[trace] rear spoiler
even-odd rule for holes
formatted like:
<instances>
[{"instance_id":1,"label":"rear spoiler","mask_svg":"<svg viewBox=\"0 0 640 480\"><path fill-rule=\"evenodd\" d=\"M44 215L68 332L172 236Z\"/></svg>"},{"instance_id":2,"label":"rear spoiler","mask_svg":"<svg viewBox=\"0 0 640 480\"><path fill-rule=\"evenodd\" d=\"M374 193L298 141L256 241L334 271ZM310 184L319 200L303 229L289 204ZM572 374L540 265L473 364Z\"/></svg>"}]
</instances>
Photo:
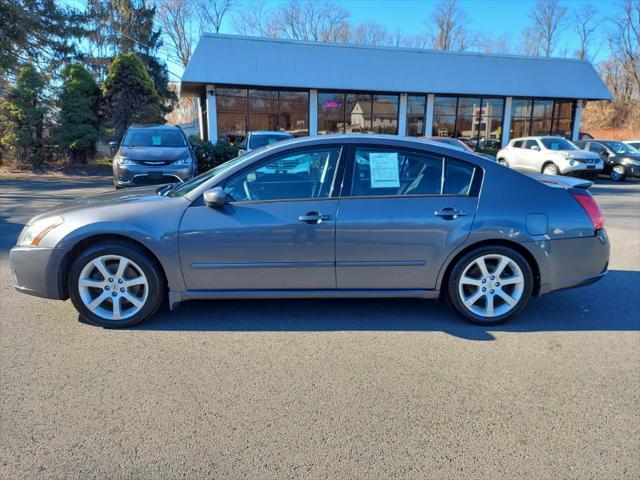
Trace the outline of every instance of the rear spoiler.
<instances>
[{"instance_id":1,"label":"rear spoiler","mask_svg":"<svg viewBox=\"0 0 640 480\"><path fill-rule=\"evenodd\" d=\"M573 188L578 189L589 189L593 184L591 181L579 178L554 175L547 175L536 173L530 173L526 175L548 186L556 188L562 188L569 189Z\"/></svg>"}]
</instances>

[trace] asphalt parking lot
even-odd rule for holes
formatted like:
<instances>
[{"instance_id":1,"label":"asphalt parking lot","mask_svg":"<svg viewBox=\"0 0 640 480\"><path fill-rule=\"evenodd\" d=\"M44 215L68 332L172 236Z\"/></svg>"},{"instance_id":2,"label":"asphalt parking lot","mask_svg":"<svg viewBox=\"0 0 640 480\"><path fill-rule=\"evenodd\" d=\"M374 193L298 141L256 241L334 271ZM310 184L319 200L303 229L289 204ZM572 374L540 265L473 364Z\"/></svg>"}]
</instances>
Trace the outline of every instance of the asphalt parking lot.
<instances>
[{"instance_id":1,"label":"asphalt parking lot","mask_svg":"<svg viewBox=\"0 0 640 480\"><path fill-rule=\"evenodd\" d=\"M483 328L466 324L440 303L417 300L314 300L190 302L171 313L165 309L142 327L114 332L82 323L70 302L46 301L13 292L5 256L29 217L64 200L111 188L108 178L52 178L48 177L0 178L0 479L273 478L535 478L615 479L640 477L640 217L640 181L615 184L602 179L592 189L603 209L612 245L610 272L600 283L535 299L521 316L507 325Z\"/></svg>"}]
</instances>

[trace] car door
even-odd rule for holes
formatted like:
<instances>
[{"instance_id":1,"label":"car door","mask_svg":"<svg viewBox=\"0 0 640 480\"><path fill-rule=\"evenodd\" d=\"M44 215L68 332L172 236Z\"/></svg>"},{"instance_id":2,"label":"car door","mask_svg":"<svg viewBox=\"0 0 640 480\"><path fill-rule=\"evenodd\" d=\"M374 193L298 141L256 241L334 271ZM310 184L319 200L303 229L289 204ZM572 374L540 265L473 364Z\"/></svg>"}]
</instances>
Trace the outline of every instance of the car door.
<instances>
[{"instance_id":1,"label":"car door","mask_svg":"<svg viewBox=\"0 0 640 480\"><path fill-rule=\"evenodd\" d=\"M541 172L542 163L541 159L542 155L541 151L541 147L538 142L534 139L527 139L524 144L523 155L521 163L521 170Z\"/></svg>"},{"instance_id":2,"label":"car door","mask_svg":"<svg viewBox=\"0 0 640 480\"><path fill-rule=\"evenodd\" d=\"M476 210L482 170L468 163L421 152L392 147L352 146L340 200L336 230L336 273L338 289L435 289L438 272L443 262L450 253L466 239L470 232Z\"/></svg>"},{"instance_id":3,"label":"car door","mask_svg":"<svg viewBox=\"0 0 640 480\"><path fill-rule=\"evenodd\" d=\"M509 147L510 156L509 157L509 164L511 168L518 168L522 162L522 157L525 153L524 148L524 140L518 140L514 141L511 147Z\"/></svg>"},{"instance_id":4,"label":"car door","mask_svg":"<svg viewBox=\"0 0 640 480\"><path fill-rule=\"evenodd\" d=\"M337 144L311 148L299 149L270 157L244 169L225 181L223 187L229 202L220 208L207 207L200 199L187 209L181 223L179 237L181 263L186 287L190 290L240 290L335 289L335 223L338 200L335 188L343 147Z\"/></svg>"},{"instance_id":5,"label":"car door","mask_svg":"<svg viewBox=\"0 0 640 480\"><path fill-rule=\"evenodd\" d=\"M606 167L607 172L614 164L615 155L610 155L610 153L602 144L595 142L589 142L588 151L598 154L603 161L603 163Z\"/></svg>"}]
</instances>

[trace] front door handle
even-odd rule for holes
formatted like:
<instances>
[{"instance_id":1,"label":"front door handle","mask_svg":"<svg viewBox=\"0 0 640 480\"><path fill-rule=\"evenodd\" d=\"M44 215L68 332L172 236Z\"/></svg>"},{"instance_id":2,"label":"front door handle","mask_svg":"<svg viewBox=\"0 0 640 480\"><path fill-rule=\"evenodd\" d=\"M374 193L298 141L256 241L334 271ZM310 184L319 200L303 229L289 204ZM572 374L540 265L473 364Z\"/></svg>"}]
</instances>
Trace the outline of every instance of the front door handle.
<instances>
[{"instance_id":1,"label":"front door handle","mask_svg":"<svg viewBox=\"0 0 640 480\"><path fill-rule=\"evenodd\" d=\"M298 221L305 222L311 224L318 224L324 221L331 220L331 215L322 214L317 212L309 212L305 215L298 216Z\"/></svg>"},{"instance_id":2,"label":"front door handle","mask_svg":"<svg viewBox=\"0 0 640 480\"><path fill-rule=\"evenodd\" d=\"M462 216L468 215L463 211L456 208L450 207L446 207L441 209L434 212L434 215L441 217L444 219L449 220L455 219Z\"/></svg>"}]
</instances>

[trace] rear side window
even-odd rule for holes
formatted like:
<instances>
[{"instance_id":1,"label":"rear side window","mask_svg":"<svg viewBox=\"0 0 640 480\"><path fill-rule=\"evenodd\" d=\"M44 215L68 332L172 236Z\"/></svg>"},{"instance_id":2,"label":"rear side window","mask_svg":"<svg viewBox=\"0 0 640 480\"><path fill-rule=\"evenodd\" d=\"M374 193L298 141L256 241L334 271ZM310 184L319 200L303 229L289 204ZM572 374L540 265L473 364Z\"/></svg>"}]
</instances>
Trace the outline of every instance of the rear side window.
<instances>
[{"instance_id":1,"label":"rear side window","mask_svg":"<svg viewBox=\"0 0 640 480\"><path fill-rule=\"evenodd\" d=\"M405 151L356 148L351 185L351 196L405 196L428 195L469 195L475 178L477 167L465 162L414 152Z\"/></svg>"}]
</instances>

